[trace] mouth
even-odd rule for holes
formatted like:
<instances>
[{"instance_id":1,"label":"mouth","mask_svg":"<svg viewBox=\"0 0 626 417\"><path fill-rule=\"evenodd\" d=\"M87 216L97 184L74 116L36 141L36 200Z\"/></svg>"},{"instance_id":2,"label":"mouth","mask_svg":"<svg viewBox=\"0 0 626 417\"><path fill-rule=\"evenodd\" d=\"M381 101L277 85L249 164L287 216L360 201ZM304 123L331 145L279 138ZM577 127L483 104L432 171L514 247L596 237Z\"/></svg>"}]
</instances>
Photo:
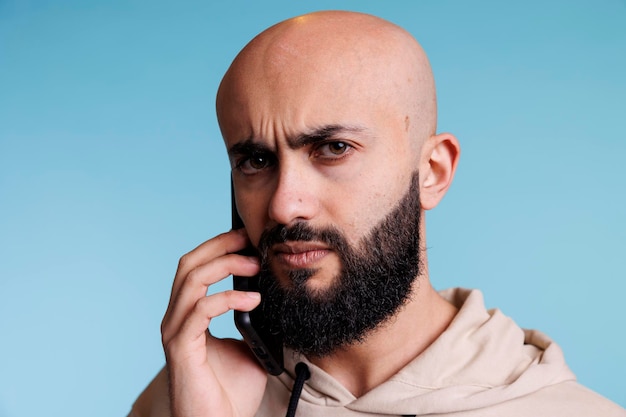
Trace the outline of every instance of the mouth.
<instances>
[{"instance_id":1,"label":"mouth","mask_svg":"<svg viewBox=\"0 0 626 417\"><path fill-rule=\"evenodd\" d=\"M312 268L332 251L328 246L321 243L311 242L286 242L274 246L271 251L271 255L277 262L286 267L292 269Z\"/></svg>"}]
</instances>

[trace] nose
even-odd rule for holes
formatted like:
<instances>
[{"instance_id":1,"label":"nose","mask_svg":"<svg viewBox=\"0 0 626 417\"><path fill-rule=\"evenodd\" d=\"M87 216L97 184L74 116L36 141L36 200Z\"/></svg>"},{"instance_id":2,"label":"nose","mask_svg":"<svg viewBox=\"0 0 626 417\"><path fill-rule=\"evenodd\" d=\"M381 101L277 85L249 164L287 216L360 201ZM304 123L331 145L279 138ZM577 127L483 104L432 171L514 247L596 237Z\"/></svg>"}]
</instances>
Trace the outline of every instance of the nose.
<instances>
[{"instance_id":1,"label":"nose","mask_svg":"<svg viewBox=\"0 0 626 417\"><path fill-rule=\"evenodd\" d=\"M305 221L313 219L318 213L320 206L320 201L317 192L318 185L317 185L313 174L300 167L288 166L283 165L279 170L275 188L270 200L268 210L268 214L271 220L277 224L288 225L296 221Z\"/></svg>"}]
</instances>

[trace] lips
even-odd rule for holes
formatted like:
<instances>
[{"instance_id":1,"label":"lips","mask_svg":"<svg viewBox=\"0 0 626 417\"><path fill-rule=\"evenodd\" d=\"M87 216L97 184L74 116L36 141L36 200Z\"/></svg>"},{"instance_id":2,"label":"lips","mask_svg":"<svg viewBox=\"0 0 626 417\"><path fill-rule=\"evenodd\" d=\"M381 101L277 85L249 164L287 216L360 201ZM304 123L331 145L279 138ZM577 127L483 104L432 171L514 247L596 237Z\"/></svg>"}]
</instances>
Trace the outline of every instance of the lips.
<instances>
[{"instance_id":1,"label":"lips","mask_svg":"<svg viewBox=\"0 0 626 417\"><path fill-rule=\"evenodd\" d=\"M314 242L288 242L275 245L272 249L273 258L282 264L290 268L311 268L318 262L330 253L332 251L326 245Z\"/></svg>"}]
</instances>

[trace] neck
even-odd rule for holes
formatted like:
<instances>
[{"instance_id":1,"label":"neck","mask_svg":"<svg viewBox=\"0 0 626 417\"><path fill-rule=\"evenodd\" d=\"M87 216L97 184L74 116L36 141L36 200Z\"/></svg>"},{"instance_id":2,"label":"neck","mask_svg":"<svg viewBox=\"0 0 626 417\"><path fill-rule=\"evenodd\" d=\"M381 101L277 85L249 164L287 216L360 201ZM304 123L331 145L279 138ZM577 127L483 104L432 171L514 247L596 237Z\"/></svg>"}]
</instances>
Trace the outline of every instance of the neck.
<instances>
[{"instance_id":1,"label":"neck","mask_svg":"<svg viewBox=\"0 0 626 417\"><path fill-rule=\"evenodd\" d=\"M349 346L323 358L310 358L310 361L332 376L354 395L359 397L390 378L425 350L448 326L458 310L441 297L431 286L427 276L417 278L409 302L404 305L394 317L369 334L364 342Z\"/></svg>"}]
</instances>

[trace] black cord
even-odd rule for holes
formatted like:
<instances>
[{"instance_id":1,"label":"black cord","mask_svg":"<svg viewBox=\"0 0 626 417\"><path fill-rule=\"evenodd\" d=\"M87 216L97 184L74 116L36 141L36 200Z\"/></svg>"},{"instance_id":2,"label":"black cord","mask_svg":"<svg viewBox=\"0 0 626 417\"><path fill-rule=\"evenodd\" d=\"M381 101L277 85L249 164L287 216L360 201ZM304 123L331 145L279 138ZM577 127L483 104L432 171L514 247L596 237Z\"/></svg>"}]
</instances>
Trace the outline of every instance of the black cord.
<instances>
[{"instance_id":1,"label":"black cord","mask_svg":"<svg viewBox=\"0 0 626 417\"><path fill-rule=\"evenodd\" d=\"M295 366L296 378L293 387L286 415L286 417L295 417L296 410L301 394L305 381L309 379L311 375L308 367L304 362L300 362Z\"/></svg>"}]
</instances>

